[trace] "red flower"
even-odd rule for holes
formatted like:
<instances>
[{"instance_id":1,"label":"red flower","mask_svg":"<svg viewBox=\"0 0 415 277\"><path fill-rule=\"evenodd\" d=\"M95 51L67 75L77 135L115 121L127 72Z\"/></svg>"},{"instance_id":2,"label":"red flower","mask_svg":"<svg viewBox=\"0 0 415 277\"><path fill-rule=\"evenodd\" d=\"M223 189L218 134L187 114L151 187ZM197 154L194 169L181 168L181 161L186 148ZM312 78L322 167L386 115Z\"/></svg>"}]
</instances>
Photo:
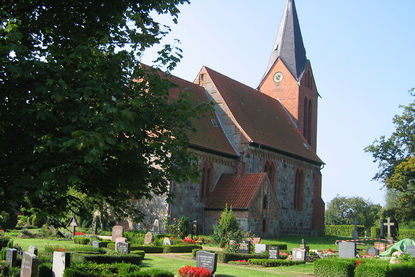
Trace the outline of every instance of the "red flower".
<instances>
[{"instance_id":1,"label":"red flower","mask_svg":"<svg viewBox=\"0 0 415 277\"><path fill-rule=\"evenodd\" d=\"M75 232L75 236L79 236L84 235L86 234L82 232Z\"/></svg>"},{"instance_id":2,"label":"red flower","mask_svg":"<svg viewBox=\"0 0 415 277\"><path fill-rule=\"evenodd\" d=\"M355 263L355 268L356 268L363 262L361 260L357 260Z\"/></svg>"},{"instance_id":3,"label":"red flower","mask_svg":"<svg viewBox=\"0 0 415 277\"><path fill-rule=\"evenodd\" d=\"M248 262L245 260L238 260L235 262L246 263Z\"/></svg>"},{"instance_id":4,"label":"red flower","mask_svg":"<svg viewBox=\"0 0 415 277\"><path fill-rule=\"evenodd\" d=\"M201 267L202 268L195 267L188 265L184 267L183 267L178 270L179 274L179 276L184 277L211 277L212 275L210 271L205 268Z\"/></svg>"}]
</instances>

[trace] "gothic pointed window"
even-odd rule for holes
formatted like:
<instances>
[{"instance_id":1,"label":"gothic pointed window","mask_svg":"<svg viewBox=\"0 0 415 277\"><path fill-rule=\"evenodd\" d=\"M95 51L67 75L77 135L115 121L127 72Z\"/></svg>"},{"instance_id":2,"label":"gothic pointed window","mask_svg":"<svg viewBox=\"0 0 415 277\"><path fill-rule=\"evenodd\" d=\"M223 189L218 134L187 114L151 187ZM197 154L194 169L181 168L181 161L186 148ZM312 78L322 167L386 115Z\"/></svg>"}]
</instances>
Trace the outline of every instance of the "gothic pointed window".
<instances>
[{"instance_id":1,"label":"gothic pointed window","mask_svg":"<svg viewBox=\"0 0 415 277\"><path fill-rule=\"evenodd\" d=\"M301 210L303 209L304 197L304 175L303 171L297 169L296 171L294 185L294 197L293 206L294 210Z\"/></svg>"},{"instance_id":2,"label":"gothic pointed window","mask_svg":"<svg viewBox=\"0 0 415 277\"><path fill-rule=\"evenodd\" d=\"M267 224L265 219L263 219L262 224L262 232L265 233L267 232Z\"/></svg>"},{"instance_id":3,"label":"gothic pointed window","mask_svg":"<svg viewBox=\"0 0 415 277\"><path fill-rule=\"evenodd\" d=\"M210 162L205 162L203 163L202 164L202 173L200 186L199 195L201 200L205 200L208 196L209 193L212 186L213 174L213 164Z\"/></svg>"},{"instance_id":4,"label":"gothic pointed window","mask_svg":"<svg viewBox=\"0 0 415 277\"><path fill-rule=\"evenodd\" d=\"M267 209L268 203L267 195L265 194L264 193L263 200L263 207L262 207L264 210Z\"/></svg>"},{"instance_id":5,"label":"gothic pointed window","mask_svg":"<svg viewBox=\"0 0 415 277\"><path fill-rule=\"evenodd\" d=\"M274 164L271 162L267 161L264 166L263 172L267 173L271 184L271 186L275 186L275 179L276 175L275 170L276 170Z\"/></svg>"},{"instance_id":6,"label":"gothic pointed window","mask_svg":"<svg viewBox=\"0 0 415 277\"><path fill-rule=\"evenodd\" d=\"M303 135L307 140L308 128L308 118L307 120L308 112L308 100L305 96L304 100L303 111Z\"/></svg>"}]
</instances>

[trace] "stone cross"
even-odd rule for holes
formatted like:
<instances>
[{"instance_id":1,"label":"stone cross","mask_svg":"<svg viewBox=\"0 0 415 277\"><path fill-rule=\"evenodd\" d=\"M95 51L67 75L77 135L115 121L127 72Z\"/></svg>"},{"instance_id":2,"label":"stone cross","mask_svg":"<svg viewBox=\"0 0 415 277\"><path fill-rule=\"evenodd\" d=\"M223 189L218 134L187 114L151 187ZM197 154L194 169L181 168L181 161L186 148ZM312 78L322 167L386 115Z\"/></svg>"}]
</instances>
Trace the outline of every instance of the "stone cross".
<instances>
[{"instance_id":1,"label":"stone cross","mask_svg":"<svg viewBox=\"0 0 415 277\"><path fill-rule=\"evenodd\" d=\"M391 219L389 216L387 219L387 222L382 224L387 227L387 234L388 238L391 238L392 236L391 231L391 227L395 225L392 221L391 223Z\"/></svg>"}]
</instances>

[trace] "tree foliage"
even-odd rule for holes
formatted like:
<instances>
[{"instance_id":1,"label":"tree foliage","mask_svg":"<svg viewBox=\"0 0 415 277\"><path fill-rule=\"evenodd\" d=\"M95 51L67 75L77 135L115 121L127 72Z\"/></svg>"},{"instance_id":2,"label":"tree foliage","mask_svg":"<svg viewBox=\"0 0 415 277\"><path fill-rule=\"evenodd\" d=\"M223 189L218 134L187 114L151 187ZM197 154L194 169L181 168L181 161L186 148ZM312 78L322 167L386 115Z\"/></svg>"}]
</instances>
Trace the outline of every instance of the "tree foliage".
<instances>
[{"instance_id":1,"label":"tree foliage","mask_svg":"<svg viewBox=\"0 0 415 277\"><path fill-rule=\"evenodd\" d=\"M354 224L356 220L360 225L363 225L367 228L374 226L377 222L379 218L379 213L382 208L380 205L371 203L371 202L360 197L346 197L336 196L328 205L325 215L325 223L328 225L347 225Z\"/></svg>"},{"instance_id":2,"label":"tree foliage","mask_svg":"<svg viewBox=\"0 0 415 277\"><path fill-rule=\"evenodd\" d=\"M406 106L401 106L403 113L394 116L393 121L395 126L395 130L389 138L383 136L378 139L371 145L365 148L365 151L372 154L374 161L378 163L379 171L374 177L374 179L384 182L387 189L397 194L397 204L396 211L399 218L406 220L415 219L415 202L414 198L415 194L415 101ZM413 88L410 95L415 96Z\"/></svg>"},{"instance_id":3,"label":"tree foliage","mask_svg":"<svg viewBox=\"0 0 415 277\"><path fill-rule=\"evenodd\" d=\"M213 226L214 228L214 232L213 237L216 242L219 243L222 241L229 241L229 237L233 237L235 233L236 235L242 233L239 229L239 224L234 214L233 215L232 207L228 208L227 204L226 206L222 213L218 224Z\"/></svg>"},{"instance_id":4,"label":"tree foliage","mask_svg":"<svg viewBox=\"0 0 415 277\"><path fill-rule=\"evenodd\" d=\"M183 95L177 99L168 99L168 91L173 85L147 68L140 67L138 58L144 50L159 43L170 29L154 20L151 14L156 13L170 15L175 23L179 13L178 5L189 2L185 0L144 1L140 0L102 1L20 1L12 0L3 2L0 9L1 20L0 35L0 211L23 206L31 207L47 215L61 216L70 211L77 211L83 200L68 192L73 190L85 195L97 205L109 204L116 214L123 215L127 212L136 216L141 214L128 203L131 198L149 197L153 193L157 194L168 193L168 182L173 179L179 182L197 175L194 160L187 150L188 144L187 133L191 130L190 117L195 115L200 109L192 105L189 99ZM169 71L174 68L181 57L181 50L166 44L160 52L156 63Z\"/></svg>"}]
</instances>

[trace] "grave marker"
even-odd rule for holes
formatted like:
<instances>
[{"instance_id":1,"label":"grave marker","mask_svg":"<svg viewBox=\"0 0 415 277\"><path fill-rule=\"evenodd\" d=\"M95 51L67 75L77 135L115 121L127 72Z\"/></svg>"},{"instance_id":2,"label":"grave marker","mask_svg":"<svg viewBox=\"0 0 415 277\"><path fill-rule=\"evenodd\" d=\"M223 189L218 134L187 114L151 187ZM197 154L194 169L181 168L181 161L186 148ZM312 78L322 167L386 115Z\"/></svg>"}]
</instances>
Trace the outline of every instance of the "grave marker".
<instances>
[{"instance_id":1,"label":"grave marker","mask_svg":"<svg viewBox=\"0 0 415 277\"><path fill-rule=\"evenodd\" d=\"M355 258L356 254L356 244L352 242L340 242L339 245L339 258Z\"/></svg>"},{"instance_id":2,"label":"grave marker","mask_svg":"<svg viewBox=\"0 0 415 277\"><path fill-rule=\"evenodd\" d=\"M67 226L71 226L72 230L72 237L76 236L75 235L76 229L76 227L79 225L77 220L75 216L73 216Z\"/></svg>"},{"instance_id":3,"label":"grave marker","mask_svg":"<svg viewBox=\"0 0 415 277\"><path fill-rule=\"evenodd\" d=\"M38 248L36 246L32 245L30 245L28 249L28 252L37 256L38 254Z\"/></svg>"},{"instance_id":4,"label":"grave marker","mask_svg":"<svg viewBox=\"0 0 415 277\"><path fill-rule=\"evenodd\" d=\"M298 248L294 248L292 251L292 260L295 261L305 261L306 259L306 250L304 249Z\"/></svg>"},{"instance_id":5,"label":"grave marker","mask_svg":"<svg viewBox=\"0 0 415 277\"><path fill-rule=\"evenodd\" d=\"M152 232L147 232L144 239L144 244L151 244L153 242L154 238Z\"/></svg>"},{"instance_id":6,"label":"grave marker","mask_svg":"<svg viewBox=\"0 0 415 277\"><path fill-rule=\"evenodd\" d=\"M379 253L385 252L387 247L386 243L382 242L375 242L374 245L374 247L378 249L379 251Z\"/></svg>"},{"instance_id":7,"label":"grave marker","mask_svg":"<svg viewBox=\"0 0 415 277\"><path fill-rule=\"evenodd\" d=\"M158 219L155 219L153 224L152 231L156 234L160 234L160 223Z\"/></svg>"},{"instance_id":8,"label":"grave marker","mask_svg":"<svg viewBox=\"0 0 415 277\"><path fill-rule=\"evenodd\" d=\"M117 238L122 237L123 237L124 231L124 230L123 226L119 225L115 225L114 227L113 225L112 231L112 235L111 239L114 243L115 242Z\"/></svg>"},{"instance_id":9,"label":"grave marker","mask_svg":"<svg viewBox=\"0 0 415 277\"><path fill-rule=\"evenodd\" d=\"M17 255L17 249L13 248L8 248L6 251L6 261L10 268L16 265Z\"/></svg>"},{"instance_id":10,"label":"grave marker","mask_svg":"<svg viewBox=\"0 0 415 277\"><path fill-rule=\"evenodd\" d=\"M125 242L117 242L116 245L116 251L120 253L121 254L129 254L129 244Z\"/></svg>"},{"instance_id":11,"label":"grave marker","mask_svg":"<svg viewBox=\"0 0 415 277\"><path fill-rule=\"evenodd\" d=\"M409 245L407 246L406 247L406 253L410 254L413 259L415 256L415 246L413 245Z\"/></svg>"},{"instance_id":12,"label":"grave marker","mask_svg":"<svg viewBox=\"0 0 415 277\"><path fill-rule=\"evenodd\" d=\"M255 237L254 239L253 237L252 244L257 244L261 242L261 238L259 237Z\"/></svg>"},{"instance_id":13,"label":"grave marker","mask_svg":"<svg viewBox=\"0 0 415 277\"><path fill-rule=\"evenodd\" d=\"M266 251L267 249L267 245L265 244L255 244L255 253L258 254L259 254Z\"/></svg>"},{"instance_id":14,"label":"grave marker","mask_svg":"<svg viewBox=\"0 0 415 277\"><path fill-rule=\"evenodd\" d=\"M387 228L387 235L388 239L392 239L395 232L395 228L396 228L395 222L391 221L391 219L392 218L388 217L385 223L382 224Z\"/></svg>"},{"instance_id":15,"label":"grave marker","mask_svg":"<svg viewBox=\"0 0 415 277\"><path fill-rule=\"evenodd\" d=\"M38 275L38 267L39 263L38 258L37 256L33 254L28 252L24 252L22 258L20 274L20 277L37 277Z\"/></svg>"},{"instance_id":16,"label":"grave marker","mask_svg":"<svg viewBox=\"0 0 415 277\"><path fill-rule=\"evenodd\" d=\"M269 246L269 259L279 259L279 247L277 246Z\"/></svg>"},{"instance_id":17,"label":"grave marker","mask_svg":"<svg viewBox=\"0 0 415 277\"><path fill-rule=\"evenodd\" d=\"M124 237L118 237L117 239L116 237L115 244L115 251L118 251L117 247L117 243L120 242L121 242L125 243L127 239Z\"/></svg>"},{"instance_id":18,"label":"grave marker","mask_svg":"<svg viewBox=\"0 0 415 277\"><path fill-rule=\"evenodd\" d=\"M359 237L358 231L357 228L358 221L356 220L355 219L354 225L355 225L354 227L354 231L352 231L352 239L358 239Z\"/></svg>"},{"instance_id":19,"label":"grave marker","mask_svg":"<svg viewBox=\"0 0 415 277\"><path fill-rule=\"evenodd\" d=\"M102 243L100 241L94 240L92 243L92 247L94 248L98 248L102 247Z\"/></svg>"},{"instance_id":20,"label":"grave marker","mask_svg":"<svg viewBox=\"0 0 415 277\"><path fill-rule=\"evenodd\" d=\"M205 251L197 251L196 254L196 267L203 267L209 270L213 275L216 270L217 264L217 255L216 253L212 253Z\"/></svg>"},{"instance_id":21,"label":"grave marker","mask_svg":"<svg viewBox=\"0 0 415 277\"><path fill-rule=\"evenodd\" d=\"M163 244L164 245L172 245L172 244L171 240L167 237L165 239L164 237Z\"/></svg>"},{"instance_id":22,"label":"grave marker","mask_svg":"<svg viewBox=\"0 0 415 277\"><path fill-rule=\"evenodd\" d=\"M249 241L243 241L239 243L238 253L240 253L249 254L251 249L251 242Z\"/></svg>"},{"instance_id":23,"label":"grave marker","mask_svg":"<svg viewBox=\"0 0 415 277\"><path fill-rule=\"evenodd\" d=\"M375 247L369 247L367 250L367 252L369 255L378 256L379 254L379 250Z\"/></svg>"},{"instance_id":24,"label":"grave marker","mask_svg":"<svg viewBox=\"0 0 415 277\"><path fill-rule=\"evenodd\" d=\"M53 259L52 272L54 277L63 277L65 269L70 266L70 253L68 252L53 251Z\"/></svg>"}]
</instances>

